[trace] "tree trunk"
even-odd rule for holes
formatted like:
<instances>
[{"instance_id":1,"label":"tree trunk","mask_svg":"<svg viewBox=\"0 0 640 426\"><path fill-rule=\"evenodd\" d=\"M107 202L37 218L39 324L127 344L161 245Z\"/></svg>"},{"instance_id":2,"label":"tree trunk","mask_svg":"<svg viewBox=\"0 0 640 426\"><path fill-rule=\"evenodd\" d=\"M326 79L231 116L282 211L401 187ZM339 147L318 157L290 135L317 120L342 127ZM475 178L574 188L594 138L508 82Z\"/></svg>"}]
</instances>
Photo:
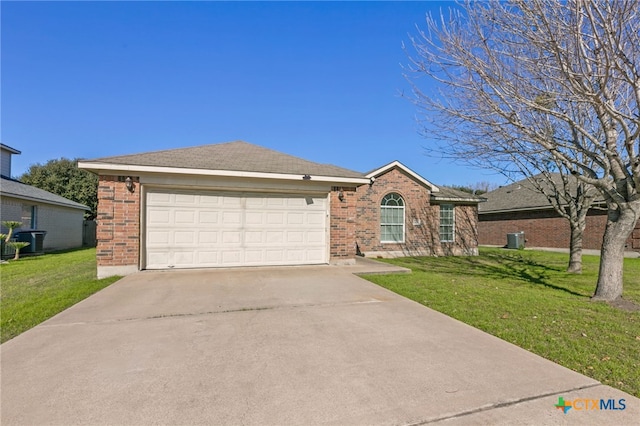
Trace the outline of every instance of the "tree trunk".
<instances>
[{"instance_id":1,"label":"tree trunk","mask_svg":"<svg viewBox=\"0 0 640 426\"><path fill-rule=\"evenodd\" d=\"M582 273L582 261L583 239L584 230L586 225L586 220L584 219L578 223L570 221L571 230L570 243L570 257L567 272L571 273L580 274Z\"/></svg>"},{"instance_id":2,"label":"tree trunk","mask_svg":"<svg viewBox=\"0 0 640 426\"><path fill-rule=\"evenodd\" d=\"M598 281L596 290L592 300L612 301L622 296L623 287L623 267L625 247L626 241L636 225L638 219L640 208L640 202L637 202L632 205L628 204L622 206L617 209L609 209L607 221L602 246Z\"/></svg>"}]
</instances>

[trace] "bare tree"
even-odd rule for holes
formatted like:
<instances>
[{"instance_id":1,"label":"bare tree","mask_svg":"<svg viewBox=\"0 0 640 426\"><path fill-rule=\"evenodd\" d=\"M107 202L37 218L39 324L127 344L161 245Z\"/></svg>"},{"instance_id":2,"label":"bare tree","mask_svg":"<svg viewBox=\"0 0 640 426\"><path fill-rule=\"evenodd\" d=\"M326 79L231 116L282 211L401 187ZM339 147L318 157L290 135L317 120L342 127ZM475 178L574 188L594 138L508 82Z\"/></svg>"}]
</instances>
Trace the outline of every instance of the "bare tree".
<instances>
[{"instance_id":1,"label":"bare tree","mask_svg":"<svg viewBox=\"0 0 640 426\"><path fill-rule=\"evenodd\" d=\"M602 248L599 276L594 299L613 300L621 296L623 285L622 277L625 242L640 217L640 113L640 0L516 0L507 2L466 2L438 17L428 16L425 30L412 40L412 70L419 76L426 75L443 87L439 92L427 93L419 89L419 81L414 80L415 100L425 117L425 133L440 140L435 149L471 163L490 164L508 174L528 170L545 173L551 167L566 175L574 175L579 182L594 186L607 204L607 222Z\"/></svg>"},{"instance_id":2,"label":"bare tree","mask_svg":"<svg viewBox=\"0 0 640 426\"><path fill-rule=\"evenodd\" d=\"M586 226L586 220L588 212L592 208L598 192L593 186L576 178L563 167L559 165L558 167L540 167L541 171L538 175L533 175L534 171L529 171L526 177L535 189L546 197L548 202L559 215L567 220L570 228L570 236L569 259L567 271L578 274L582 272L583 239Z\"/></svg>"}]
</instances>

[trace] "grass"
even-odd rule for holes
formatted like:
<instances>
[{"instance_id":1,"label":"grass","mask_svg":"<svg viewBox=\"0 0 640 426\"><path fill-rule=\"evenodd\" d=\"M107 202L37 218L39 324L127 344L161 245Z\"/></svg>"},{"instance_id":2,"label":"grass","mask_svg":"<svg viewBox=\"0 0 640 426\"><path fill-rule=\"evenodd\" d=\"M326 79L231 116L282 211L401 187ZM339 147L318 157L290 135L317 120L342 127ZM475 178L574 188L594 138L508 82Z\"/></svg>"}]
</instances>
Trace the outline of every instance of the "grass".
<instances>
[{"instance_id":1,"label":"grass","mask_svg":"<svg viewBox=\"0 0 640 426\"><path fill-rule=\"evenodd\" d=\"M96 265L95 248L90 248L62 252L58 252L32 257L23 257L19 260L0 265L1 288L0 299L0 342L4 342L31 328L89 296L119 279L119 277L111 277L100 280L96 279Z\"/></svg>"},{"instance_id":2,"label":"grass","mask_svg":"<svg viewBox=\"0 0 640 426\"><path fill-rule=\"evenodd\" d=\"M577 275L565 273L568 255L557 253L482 248L478 257L422 257L391 259L387 262L412 269L413 274L366 276L370 281L557 363L640 398L640 311L625 311L601 302L590 302L597 279L599 257L595 256L583 256L583 274ZM640 259L625 259L624 272L624 298L640 305Z\"/></svg>"}]
</instances>

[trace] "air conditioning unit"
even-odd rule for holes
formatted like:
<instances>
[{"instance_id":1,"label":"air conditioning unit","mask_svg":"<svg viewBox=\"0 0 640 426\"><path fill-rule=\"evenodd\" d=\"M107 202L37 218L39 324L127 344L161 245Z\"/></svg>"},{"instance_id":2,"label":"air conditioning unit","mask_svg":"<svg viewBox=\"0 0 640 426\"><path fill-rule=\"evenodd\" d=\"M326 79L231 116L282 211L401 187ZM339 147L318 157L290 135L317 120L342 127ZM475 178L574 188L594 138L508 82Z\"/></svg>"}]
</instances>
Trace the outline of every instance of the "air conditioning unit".
<instances>
[{"instance_id":1,"label":"air conditioning unit","mask_svg":"<svg viewBox=\"0 0 640 426\"><path fill-rule=\"evenodd\" d=\"M525 246L525 236L523 231L516 233L508 233L507 236L507 248L510 249L523 249Z\"/></svg>"}]
</instances>

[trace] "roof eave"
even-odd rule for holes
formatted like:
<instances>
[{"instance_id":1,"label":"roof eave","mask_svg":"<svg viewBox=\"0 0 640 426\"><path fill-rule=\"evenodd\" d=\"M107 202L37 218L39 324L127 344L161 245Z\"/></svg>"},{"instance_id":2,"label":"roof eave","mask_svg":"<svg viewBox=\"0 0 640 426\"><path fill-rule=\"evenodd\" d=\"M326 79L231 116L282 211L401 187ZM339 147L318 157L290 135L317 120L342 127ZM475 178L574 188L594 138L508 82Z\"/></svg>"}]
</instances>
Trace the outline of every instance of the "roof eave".
<instances>
[{"instance_id":1,"label":"roof eave","mask_svg":"<svg viewBox=\"0 0 640 426\"><path fill-rule=\"evenodd\" d=\"M109 163L82 161L78 161L78 168L89 170L95 173L106 172L106 171L128 173L134 172L147 173L162 173L188 175L197 175L248 178L267 179L294 181L299 180L311 180L315 182L338 183L360 185L371 183L368 178L313 175L309 174L306 175L275 173L223 170L197 169L160 166L126 165Z\"/></svg>"},{"instance_id":2,"label":"roof eave","mask_svg":"<svg viewBox=\"0 0 640 426\"><path fill-rule=\"evenodd\" d=\"M44 199L36 197L32 197L20 194L11 193L11 192L2 191L1 193L3 197L10 197L15 198L47 204L55 205L70 208L76 209L84 211L89 211L92 209L85 205L76 205Z\"/></svg>"},{"instance_id":3,"label":"roof eave","mask_svg":"<svg viewBox=\"0 0 640 426\"><path fill-rule=\"evenodd\" d=\"M21 154L21 151L18 150L7 145L0 143L0 147L5 150L10 152L13 154Z\"/></svg>"},{"instance_id":4,"label":"roof eave","mask_svg":"<svg viewBox=\"0 0 640 426\"><path fill-rule=\"evenodd\" d=\"M442 202L466 203L471 203L478 204L484 202L486 202L486 199L482 198L481 199L475 198L468 198L448 197L433 196L431 197L433 201Z\"/></svg>"},{"instance_id":5,"label":"roof eave","mask_svg":"<svg viewBox=\"0 0 640 426\"><path fill-rule=\"evenodd\" d=\"M546 205L544 206L536 206L530 207L505 209L484 211L479 211L478 214L490 214L507 213L527 211L554 210L554 207L550 205ZM606 202L602 201L596 201L591 204L590 210L594 208L606 206ZM568 207L566 204L561 207Z\"/></svg>"}]
</instances>

